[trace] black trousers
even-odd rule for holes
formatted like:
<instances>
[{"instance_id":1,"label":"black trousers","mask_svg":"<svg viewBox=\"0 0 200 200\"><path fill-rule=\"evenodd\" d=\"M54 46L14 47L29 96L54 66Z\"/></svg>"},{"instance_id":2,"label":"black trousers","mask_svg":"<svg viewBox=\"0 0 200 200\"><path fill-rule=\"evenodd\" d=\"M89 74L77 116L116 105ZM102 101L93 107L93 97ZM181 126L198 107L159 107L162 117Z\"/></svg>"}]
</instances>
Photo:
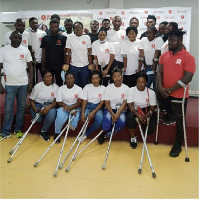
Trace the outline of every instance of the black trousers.
<instances>
[{"instance_id":1,"label":"black trousers","mask_svg":"<svg viewBox=\"0 0 200 200\"><path fill-rule=\"evenodd\" d=\"M61 71L63 70L59 69L48 69L52 72L53 78L55 74L55 77L56 81L54 81L59 87L63 85L63 81L61 77Z\"/></svg>"},{"instance_id":2,"label":"black trousers","mask_svg":"<svg viewBox=\"0 0 200 200\"><path fill-rule=\"evenodd\" d=\"M33 77L33 86L35 86L38 82L38 68L40 72L40 76L42 73L42 64L40 63L36 63L38 64L33 64L33 72L34 70Z\"/></svg>"}]
</instances>

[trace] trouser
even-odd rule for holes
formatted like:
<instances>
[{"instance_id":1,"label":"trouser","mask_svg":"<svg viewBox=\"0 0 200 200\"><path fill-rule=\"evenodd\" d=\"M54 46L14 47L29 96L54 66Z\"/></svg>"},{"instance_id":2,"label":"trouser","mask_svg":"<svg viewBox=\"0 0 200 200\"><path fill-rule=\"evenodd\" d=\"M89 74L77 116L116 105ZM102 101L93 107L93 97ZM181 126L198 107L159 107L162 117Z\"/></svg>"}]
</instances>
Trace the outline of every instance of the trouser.
<instances>
[{"instance_id":1,"label":"trouser","mask_svg":"<svg viewBox=\"0 0 200 200\"><path fill-rule=\"evenodd\" d=\"M110 83L111 73L111 66L107 74L108 75L110 76L110 77L103 77L102 83L105 87L108 86L109 82ZM101 65L98 65L99 70L102 72L106 69L108 65L107 65L103 68L101 70Z\"/></svg>"},{"instance_id":2,"label":"trouser","mask_svg":"<svg viewBox=\"0 0 200 200\"><path fill-rule=\"evenodd\" d=\"M38 68L40 72L40 76L42 73L42 64L40 63L36 63L38 64L33 64L34 71L33 76L33 86L35 86L38 82Z\"/></svg>"},{"instance_id":3,"label":"trouser","mask_svg":"<svg viewBox=\"0 0 200 200\"><path fill-rule=\"evenodd\" d=\"M135 74L131 74L133 75L124 75L123 78L123 83L127 85L127 86L131 88L132 87L136 86Z\"/></svg>"},{"instance_id":4,"label":"trouser","mask_svg":"<svg viewBox=\"0 0 200 200\"><path fill-rule=\"evenodd\" d=\"M153 74L149 74L148 76L148 80L146 86L146 87L150 88L152 83L153 83L153 89L156 93L156 87L157 89L156 84L156 76ZM146 73L152 71L152 67L148 67L148 64L145 68L145 71Z\"/></svg>"},{"instance_id":5,"label":"trouser","mask_svg":"<svg viewBox=\"0 0 200 200\"><path fill-rule=\"evenodd\" d=\"M59 87L63 85L63 81L61 77L61 71L63 70L59 69L47 69L50 70L54 78L54 74L55 75L56 81L55 80L56 83Z\"/></svg>"}]
</instances>

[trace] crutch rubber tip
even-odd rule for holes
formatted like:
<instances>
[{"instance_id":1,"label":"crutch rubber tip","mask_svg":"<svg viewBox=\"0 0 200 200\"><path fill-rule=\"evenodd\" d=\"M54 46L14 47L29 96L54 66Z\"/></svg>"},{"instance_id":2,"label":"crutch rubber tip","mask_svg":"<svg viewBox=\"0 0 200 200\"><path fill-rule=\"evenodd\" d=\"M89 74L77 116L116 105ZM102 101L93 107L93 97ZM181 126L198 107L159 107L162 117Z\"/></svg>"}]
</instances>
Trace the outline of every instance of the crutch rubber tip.
<instances>
[{"instance_id":1,"label":"crutch rubber tip","mask_svg":"<svg viewBox=\"0 0 200 200\"><path fill-rule=\"evenodd\" d=\"M77 157L73 157L72 161L74 161L76 158Z\"/></svg>"},{"instance_id":2,"label":"crutch rubber tip","mask_svg":"<svg viewBox=\"0 0 200 200\"><path fill-rule=\"evenodd\" d=\"M37 167L38 166L38 162L37 161L34 165L34 167Z\"/></svg>"},{"instance_id":3,"label":"crutch rubber tip","mask_svg":"<svg viewBox=\"0 0 200 200\"><path fill-rule=\"evenodd\" d=\"M154 141L154 144L157 145L159 143L156 141Z\"/></svg>"},{"instance_id":4,"label":"crutch rubber tip","mask_svg":"<svg viewBox=\"0 0 200 200\"><path fill-rule=\"evenodd\" d=\"M104 171L106 167L105 166L104 164L102 167L102 168Z\"/></svg>"},{"instance_id":5,"label":"crutch rubber tip","mask_svg":"<svg viewBox=\"0 0 200 200\"><path fill-rule=\"evenodd\" d=\"M185 161L185 162L189 162L190 161L188 156L187 158L186 156Z\"/></svg>"},{"instance_id":6,"label":"crutch rubber tip","mask_svg":"<svg viewBox=\"0 0 200 200\"><path fill-rule=\"evenodd\" d=\"M138 174L142 174L142 169L138 169Z\"/></svg>"},{"instance_id":7,"label":"crutch rubber tip","mask_svg":"<svg viewBox=\"0 0 200 200\"><path fill-rule=\"evenodd\" d=\"M66 167L65 172L69 172L69 168L67 168Z\"/></svg>"},{"instance_id":8,"label":"crutch rubber tip","mask_svg":"<svg viewBox=\"0 0 200 200\"><path fill-rule=\"evenodd\" d=\"M12 154L13 152L13 148L10 152L9 150L9 154Z\"/></svg>"},{"instance_id":9,"label":"crutch rubber tip","mask_svg":"<svg viewBox=\"0 0 200 200\"><path fill-rule=\"evenodd\" d=\"M63 165L62 164L57 168L62 169Z\"/></svg>"},{"instance_id":10,"label":"crutch rubber tip","mask_svg":"<svg viewBox=\"0 0 200 200\"><path fill-rule=\"evenodd\" d=\"M156 178L156 176L155 171L153 174L152 172L152 177L155 178Z\"/></svg>"},{"instance_id":11,"label":"crutch rubber tip","mask_svg":"<svg viewBox=\"0 0 200 200\"><path fill-rule=\"evenodd\" d=\"M55 177L57 177L57 171L55 171L53 175Z\"/></svg>"},{"instance_id":12,"label":"crutch rubber tip","mask_svg":"<svg viewBox=\"0 0 200 200\"><path fill-rule=\"evenodd\" d=\"M12 158L11 157L6 161L9 163L10 163Z\"/></svg>"}]
</instances>

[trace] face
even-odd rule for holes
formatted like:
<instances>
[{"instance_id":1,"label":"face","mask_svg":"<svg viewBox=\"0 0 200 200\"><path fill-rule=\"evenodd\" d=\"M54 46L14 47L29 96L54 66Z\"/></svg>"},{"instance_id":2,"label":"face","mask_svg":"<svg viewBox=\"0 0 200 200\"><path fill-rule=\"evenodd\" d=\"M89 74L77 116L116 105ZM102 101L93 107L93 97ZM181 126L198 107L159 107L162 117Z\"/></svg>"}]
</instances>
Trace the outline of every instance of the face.
<instances>
[{"instance_id":1,"label":"face","mask_svg":"<svg viewBox=\"0 0 200 200\"><path fill-rule=\"evenodd\" d=\"M159 31L160 35L164 35L165 33L166 25L162 24L160 24L159 27Z\"/></svg>"},{"instance_id":2,"label":"face","mask_svg":"<svg viewBox=\"0 0 200 200\"><path fill-rule=\"evenodd\" d=\"M134 32L136 31L130 30L128 34L128 37L130 41L135 41L135 40L137 36L138 35Z\"/></svg>"},{"instance_id":3,"label":"face","mask_svg":"<svg viewBox=\"0 0 200 200\"><path fill-rule=\"evenodd\" d=\"M102 27L103 27L107 30L111 29L110 28L110 22L109 21L105 21L102 23Z\"/></svg>"},{"instance_id":4,"label":"face","mask_svg":"<svg viewBox=\"0 0 200 200\"><path fill-rule=\"evenodd\" d=\"M83 33L83 29L81 25L77 23L78 24L75 24L74 28L74 32L76 36L81 36Z\"/></svg>"},{"instance_id":5,"label":"face","mask_svg":"<svg viewBox=\"0 0 200 200\"><path fill-rule=\"evenodd\" d=\"M149 41L151 41L155 39L155 35L156 35L154 31L150 29L147 29L147 37Z\"/></svg>"},{"instance_id":6,"label":"face","mask_svg":"<svg viewBox=\"0 0 200 200\"><path fill-rule=\"evenodd\" d=\"M172 51L178 49L182 43L182 40L179 40L181 39L175 36L172 36L168 38L168 46L170 51Z\"/></svg>"},{"instance_id":7,"label":"face","mask_svg":"<svg viewBox=\"0 0 200 200\"><path fill-rule=\"evenodd\" d=\"M30 26L32 30L37 30L38 26L38 21L36 20L32 20L29 25L30 25Z\"/></svg>"},{"instance_id":8,"label":"face","mask_svg":"<svg viewBox=\"0 0 200 200\"><path fill-rule=\"evenodd\" d=\"M17 22L15 26L16 26L16 31L21 32L19 33L23 33L25 29L25 22L21 21L19 22Z\"/></svg>"},{"instance_id":9,"label":"face","mask_svg":"<svg viewBox=\"0 0 200 200\"><path fill-rule=\"evenodd\" d=\"M114 72L114 75L113 73L112 78L115 84L121 84L122 82L122 74L119 72Z\"/></svg>"},{"instance_id":10,"label":"face","mask_svg":"<svg viewBox=\"0 0 200 200\"><path fill-rule=\"evenodd\" d=\"M94 31L98 31L99 27L99 23L95 21L92 21L90 25L91 30Z\"/></svg>"},{"instance_id":11,"label":"face","mask_svg":"<svg viewBox=\"0 0 200 200\"><path fill-rule=\"evenodd\" d=\"M74 80L75 82L74 76L71 74L67 74L69 75L66 75L65 79L67 86L73 86L74 84Z\"/></svg>"},{"instance_id":12,"label":"face","mask_svg":"<svg viewBox=\"0 0 200 200\"><path fill-rule=\"evenodd\" d=\"M53 78L51 73L49 72L48 72L44 75L43 80L45 85L51 85L52 83Z\"/></svg>"},{"instance_id":13,"label":"face","mask_svg":"<svg viewBox=\"0 0 200 200\"><path fill-rule=\"evenodd\" d=\"M144 77L139 77L136 82L137 88L139 91L144 91L147 81Z\"/></svg>"},{"instance_id":14,"label":"face","mask_svg":"<svg viewBox=\"0 0 200 200\"><path fill-rule=\"evenodd\" d=\"M100 31L98 36L99 40L104 41L106 39L106 35L105 31Z\"/></svg>"},{"instance_id":15,"label":"face","mask_svg":"<svg viewBox=\"0 0 200 200\"><path fill-rule=\"evenodd\" d=\"M139 23L137 19L132 19L129 24L131 27L136 27L136 29L139 25Z\"/></svg>"},{"instance_id":16,"label":"face","mask_svg":"<svg viewBox=\"0 0 200 200\"><path fill-rule=\"evenodd\" d=\"M173 28L172 26L168 24L165 29L165 34L167 34L174 29Z\"/></svg>"},{"instance_id":17,"label":"face","mask_svg":"<svg viewBox=\"0 0 200 200\"><path fill-rule=\"evenodd\" d=\"M91 78L92 84L96 87L98 87L100 84L101 79L100 78L98 75L99 74L94 74L94 76L93 74Z\"/></svg>"},{"instance_id":18,"label":"face","mask_svg":"<svg viewBox=\"0 0 200 200\"><path fill-rule=\"evenodd\" d=\"M114 27L114 29L119 29L122 23L121 18L119 17L114 17L112 23Z\"/></svg>"},{"instance_id":19,"label":"face","mask_svg":"<svg viewBox=\"0 0 200 200\"><path fill-rule=\"evenodd\" d=\"M57 21L60 25L60 20L57 18L52 18L51 20Z\"/></svg>"},{"instance_id":20,"label":"face","mask_svg":"<svg viewBox=\"0 0 200 200\"><path fill-rule=\"evenodd\" d=\"M152 27L150 26L155 26L156 24L156 22L152 19L147 19L147 28Z\"/></svg>"},{"instance_id":21,"label":"face","mask_svg":"<svg viewBox=\"0 0 200 200\"><path fill-rule=\"evenodd\" d=\"M21 35L17 33L18 34L11 34L10 38L12 47L16 47L15 48L19 47L19 46L21 43L22 39L22 35Z\"/></svg>"},{"instance_id":22,"label":"face","mask_svg":"<svg viewBox=\"0 0 200 200\"><path fill-rule=\"evenodd\" d=\"M64 24L65 29L69 32L73 31L72 30L72 26L73 26L72 22L68 21L65 21Z\"/></svg>"},{"instance_id":23,"label":"face","mask_svg":"<svg viewBox=\"0 0 200 200\"><path fill-rule=\"evenodd\" d=\"M59 30L59 27L57 23L52 23L51 22L50 27L51 34L57 34Z\"/></svg>"}]
</instances>

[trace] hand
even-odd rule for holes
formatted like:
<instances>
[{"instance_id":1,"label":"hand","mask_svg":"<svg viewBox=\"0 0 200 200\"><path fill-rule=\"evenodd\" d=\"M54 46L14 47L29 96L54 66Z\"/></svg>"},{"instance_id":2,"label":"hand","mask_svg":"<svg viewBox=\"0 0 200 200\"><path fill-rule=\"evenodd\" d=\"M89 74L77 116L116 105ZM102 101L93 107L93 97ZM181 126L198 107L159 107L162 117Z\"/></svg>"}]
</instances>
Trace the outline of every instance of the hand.
<instances>
[{"instance_id":1,"label":"hand","mask_svg":"<svg viewBox=\"0 0 200 200\"><path fill-rule=\"evenodd\" d=\"M142 71L139 69L134 70L137 72L135 73Z\"/></svg>"},{"instance_id":2,"label":"hand","mask_svg":"<svg viewBox=\"0 0 200 200\"><path fill-rule=\"evenodd\" d=\"M68 106L64 106L66 107L63 107L63 111L68 111L69 112L70 111Z\"/></svg>"},{"instance_id":3,"label":"hand","mask_svg":"<svg viewBox=\"0 0 200 200\"><path fill-rule=\"evenodd\" d=\"M154 70L152 70L154 74L155 77L157 74L158 73Z\"/></svg>"},{"instance_id":4,"label":"hand","mask_svg":"<svg viewBox=\"0 0 200 200\"><path fill-rule=\"evenodd\" d=\"M104 75L102 76L106 76L108 74L108 70L106 69L105 69L102 74Z\"/></svg>"},{"instance_id":5,"label":"hand","mask_svg":"<svg viewBox=\"0 0 200 200\"><path fill-rule=\"evenodd\" d=\"M4 94L5 92L5 90L1 83L0 84L0 94Z\"/></svg>"},{"instance_id":6,"label":"hand","mask_svg":"<svg viewBox=\"0 0 200 200\"><path fill-rule=\"evenodd\" d=\"M36 112L36 113L41 111L41 109L37 108L36 109L35 107L34 112Z\"/></svg>"},{"instance_id":7,"label":"hand","mask_svg":"<svg viewBox=\"0 0 200 200\"><path fill-rule=\"evenodd\" d=\"M159 90L161 95L162 95L163 98L167 98L169 96L169 92L167 92L166 88L160 88Z\"/></svg>"},{"instance_id":8,"label":"hand","mask_svg":"<svg viewBox=\"0 0 200 200\"><path fill-rule=\"evenodd\" d=\"M140 115L138 113L138 116L137 116L139 120L142 124L145 124L146 123L146 119Z\"/></svg>"},{"instance_id":9,"label":"hand","mask_svg":"<svg viewBox=\"0 0 200 200\"><path fill-rule=\"evenodd\" d=\"M28 86L28 94L32 93L31 92L33 87L31 83L29 83Z\"/></svg>"},{"instance_id":10,"label":"hand","mask_svg":"<svg viewBox=\"0 0 200 200\"><path fill-rule=\"evenodd\" d=\"M122 70L122 72L126 72L126 67L124 67L120 70Z\"/></svg>"},{"instance_id":11,"label":"hand","mask_svg":"<svg viewBox=\"0 0 200 200\"><path fill-rule=\"evenodd\" d=\"M40 112L40 114L42 114L46 115L49 111L50 110L49 106L45 106Z\"/></svg>"},{"instance_id":12,"label":"hand","mask_svg":"<svg viewBox=\"0 0 200 200\"><path fill-rule=\"evenodd\" d=\"M68 64L64 64L63 63L62 68L64 71L68 71L69 67L69 65Z\"/></svg>"},{"instance_id":13,"label":"hand","mask_svg":"<svg viewBox=\"0 0 200 200\"><path fill-rule=\"evenodd\" d=\"M96 113L92 111L92 112L88 114L88 116L89 120L93 119L95 114Z\"/></svg>"}]
</instances>

